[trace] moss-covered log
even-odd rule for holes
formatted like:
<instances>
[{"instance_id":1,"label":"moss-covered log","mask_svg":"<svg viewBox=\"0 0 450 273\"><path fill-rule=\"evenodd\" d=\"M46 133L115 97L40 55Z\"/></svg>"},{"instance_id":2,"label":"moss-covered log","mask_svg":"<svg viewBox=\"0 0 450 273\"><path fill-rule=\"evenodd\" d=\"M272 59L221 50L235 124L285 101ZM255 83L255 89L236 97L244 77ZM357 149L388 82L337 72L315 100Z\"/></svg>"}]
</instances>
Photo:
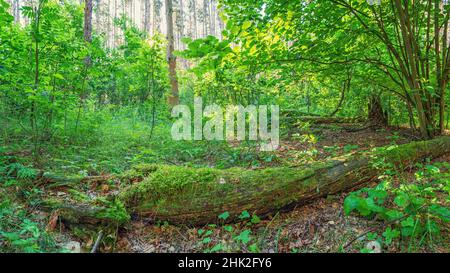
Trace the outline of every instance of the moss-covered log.
<instances>
[{"instance_id":1,"label":"moss-covered log","mask_svg":"<svg viewBox=\"0 0 450 273\"><path fill-rule=\"evenodd\" d=\"M120 201L116 200L111 200L111 201L104 199L80 201L79 200L75 201L68 198L61 199L55 198L51 198L43 201L40 205L40 209L56 212L58 217L66 224L71 225L77 225L81 224L86 225L96 225L100 224L105 225L114 225L114 226L123 224L130 220L130 216Z\"/></svg>"},{"instance_id":2,"label":"moss-covered log","mask_svg":"<svg viewBox=\"0 0 450 273\"><path fill-rule=\"evenodd\" d=\"M308 122L314 124L330 124L351 123L355 123L364 122L366 119L363 117L343 117L325 116L321 116L316 114L308 113L294 109L282 110L280 119L284 122Z\"/></svg>"},{"instance_id":3,"label":"moss-covered log","mask_svg":"<svg viewBox=\"0 0 450 273\"><path fill-rule=\"evenodd\" d=\"M262 216L299 204L307 202L313 199L357 187L371 180L376 179L387 165L403 168L412 163L424 157L436 157L450 152L450 137L442 137L430 141L414 142L404 145L379 148L371 152L354 154L324 162L315 163L300 167L282 167L257 170L246 170L237 168L224 170L220 170L209 168L194 169L185 167L152 165L141 166L131 171L131 176L141 172L147 173L144 178L140 177L135 183L120 193L119 197L129 212L159 220L175 223L196 224L218 222L218 215L226 211L230 214L229 221L234 220L244 210Z\"/></svg>"},{"instance_id":4,"label":"moss-covered log","mask_svg":"<svg viewBox=\"0 0 450 273\"><path fill-rule=\"evenodd\" d=\"M360 117L330 117L310 116L285 116L280 118L282 119L280 120L287 122L308 122L312 124L332 124L351 123L357 123L364 122L366 118Z\"/></svg>"}]
</instances>

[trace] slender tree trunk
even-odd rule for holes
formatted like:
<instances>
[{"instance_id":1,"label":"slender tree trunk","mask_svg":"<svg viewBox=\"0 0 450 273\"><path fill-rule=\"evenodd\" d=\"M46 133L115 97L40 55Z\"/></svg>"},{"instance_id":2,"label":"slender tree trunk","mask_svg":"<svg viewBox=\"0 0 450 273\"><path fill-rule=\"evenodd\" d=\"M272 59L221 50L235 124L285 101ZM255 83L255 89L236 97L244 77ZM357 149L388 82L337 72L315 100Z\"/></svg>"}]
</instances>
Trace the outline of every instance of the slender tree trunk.
<instances>
[{"instance_id":1,"label":"slender tree trunk","mask_svg":"<svg viewBox=\"0 0 450 273\"><path fill-rule=\"evenodd\" d=\"M84 66L83 79L82 86L79 99L79 105L76 122L75 128L75 132L79 131L78 130L79 124L81 116L81 112L84 105L84 101L87 96L86 91L86 84L88 76L88 70L92 62L90 54L84 58ZM84 39L88 47L92 42L92 16L93 4L92 0L85 0L84 15Z\"/></svg>"},{"instance_id":2,"label":"slender tree trunk","mask_svg":"<svg viewBox=\"0 0 450 273\"><path fill-rule=\"evenodd\" d=\"M159 32L161 33L161 12L162 2L159 0L155 0L154 3L154 10L153 8L154 16L153 14L154 19L154 23L153 27L154 29L154 33Z\"/></svg>"},{"instance_id":3,"label":"slender tree trunk","mask_svg":"<svg viewBox=\"0 0 450 273\"><path fill-rule=\"evenodd\" d=\"M197 17L197 13L196 0L192 0L193 6L193 38L196 39L198 38L198 34Z\"/></svg>"},{"instance_id":4,"label":"slender tree trunk","mask_svg":"<svg viewBox=\"0 0 450 273\"><path fill-rule=\"evenodd\" d=\"M171 94L169 97L169 105L174 106L179 104L179 98L178 81L176 71L176 57L173 53L174 49L174 41L173 18L173 11L172 0L165 0L166 7L167 31L167 39L168 43L167 50L167 57L169 68L169 76L171 88Z\"/></svg>"},{"instance_id":5,"label":"slender tree trunk","mask_svg":"<svg viewBox=\"0 0 450 273\"><path fill-rule=\"evenodd\" d=\"M44 5L44 1L39 0L36 7L34 8L35 16L33 22L34 26L33 27L34 53L34 64L35 68L34 75L34 88L35 96L37 97L39 92L40 76L40 54L39 41L41 18L41 12ZM34 154L34 160L37 162L39 158L38 148L39 140L39 130L37 122L37 106L36 101L34 97L31 103L30 116L30 120L31 128L33 136Z\"/></svg>"},{"instance_id":6,"label":"slender tree trunk","mask_svg":"<svg viewBox=\"0 0 450 273\"><path fill-rule=\"evenodd\" d=\"M215 1L217 0L211 0L210 3L210 9L211 7L210 16L210 29L211 35L216 36L216 3Z\"/></svg>"},{"instance_id":7,"label":"slender tree trunk","mask_svg":"<svg viewBox=\"0 0 450 273\"><path fill-rule=\"evenodd\" d=\"M93 1L91 0L85 0L84 17L84 39L87 44L91 44L92 42L92 19L93 5ZM88 68L91 64L91 58L92 57L88 56L85 59L85 64Z\"/></svg>"},{"instance_id":8,"label":"slender tree trunk","mask_svg":"<svg viewBox=\"0 0 450 273\"><path fill-rule=\"evenodd\" d=\"M445 131L445 93L447 86L450 67L450 47L448 39L449 21L448 17L445 17L446 19L444 23L443 35L442 40L442 61L443 65L442 74L440 77L440 84L439 105L439 130L442 135ZM450 11L447 11L447 15L450 15Z\"/></svg>"},{"instance_id":9,"label":"slender tree trunk","mask_svg":"<svg viewBox=\"0 0 450 273\"><path fill-rule=\"evenodd\" d=\"M151 10L150 0L145 0L145 4L144 19L144 29L146 34L149 34L150 28L150 18Z\"/></svg>"},{"instance_id":10,"label":"slender tree trunk","mask_svg":"<svg viewBox=\"0 0 450 273\"><path fill-rule=\"evenodd\" d=\"M208 27L209 23L208 16L208 6L209 1L208 0L204 0L203 3L203 35L205 38L208 34Z\"/></svg>"},{"instance_id":11,"label":"slender tree trunk","mask_svg":"<svg viewBox=\"0 0 450 273\"><path fill-rule=\"evenodd\" d=\"M348 76L346 81L343 83L343 87L342 88L340 100L336 108L329 116L331 117L335 116L338 111L339 113L339 109L340 110L345 98L345 93L350 89L351 79L351 74L352 73L348 72Z\"/></svg>"}]
</instances>

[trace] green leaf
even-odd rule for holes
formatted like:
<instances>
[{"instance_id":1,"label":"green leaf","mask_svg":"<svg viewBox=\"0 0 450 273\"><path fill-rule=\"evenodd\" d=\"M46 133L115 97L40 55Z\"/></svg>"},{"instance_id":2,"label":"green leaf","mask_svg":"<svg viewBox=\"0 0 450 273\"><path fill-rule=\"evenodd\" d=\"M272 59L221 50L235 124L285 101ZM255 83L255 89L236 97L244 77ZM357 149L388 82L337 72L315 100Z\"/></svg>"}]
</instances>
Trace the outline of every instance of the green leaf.
<instances>
[{"instance_id":1,"label":"green leaf","mask_svg":"<svg viewBox=\"0 0 450 273\"><path fill-rule=\"evenodd\" d=\"M404 216L404 215L401 211L395 210L388 210L390 211L386 212L386 216L389 218L387 219L391 221L393 220L397 220Z\"/></svg>"},{"instance_id":2,"label":"green leaf","mask_svg":"<svg viewBox=\"0 0 450 273\"><path fill-rule=\"evenodd\" d=\"M362 248L360 251L360 253L371 253L374 251L366 248Z\"/></svg>"},{"instance_id":3,"label":"green leaf","mask_svg":"<svg viewBox=\"0 0 450 273\"><path fill-rule=\"evenodd\" d=\"M237 242L241 242L245 244L247 244L251 239L251 231L249 230L246 230L242 231L239 235L235 237L235 239Z\"/></svg>"},{"instance_id":4,"label":"green leaf","mask_svg":"<svg viewBox=\"0 0 450 273\"><path fill-rule=\"evenodd\" d=\"M224 221L229 218L230 215L228 211L225 211L225 212L219 215L218 218L224 220Z\"/></svg>"},{"instance_id":5,"label":"green leaf","mask_svg":"<svg viewBox=\"0 0 450 273\"><path fill-rule=\"evenodd\" d=\"M359 148L359 146L357 145L348 144L344 146L344 152L347 153L351 151Z\"/></svg>"},{"instance_id":6,"label":"green leaf","mask_svg":"<svg viewBox=\"0 0 450 273\"><path fill-rule=\"evenodd\" d=\"M372 198L366 198L366 201L368 209L373 212L381 213L385 211L385 208L377 205Z\"/></svg>"},{"instance_id":7,"label":"green leaf","mask_svg":"<svg viewBox=\"0 0 450 273\"><path fill-rule=\"evenodd\" d=\"M345 198L344 203L344 211L346 215L349 215L353 210L357 208L359 204L360 198L355 195L352 195L352 194Z\"/></svg>"},{"instance_id":8,"label":"green leaf","mask_svg":"<svg viewBox=\"0 0 450 273\"><path fill-rule=\"evenodd\" d=\"M249 251L253 253L258 253L259 251L259 249L256 243L253 243L253 244L249 246Z\"/></svg>"},{"instance_id":9,"label":"green leaf","mask_svg":"<svg viewBox=\"0 0 450 273\"><path fill-rule=\"evenodd\" d=\"M240 28L237 26L233 26L231 29L231 34L236 35L238 35L240 31Z\"/></svg>"},{"instance_id":10,"label":"green leaf","mask_svg":"<svg viewBox=\"0 0 450 273\"><path fill-rule=\"evenodd\" d=\"M226 226L224 226L224 230L228 232L232 232L233 231L233 227L228 225Z\"/></svg>"},{"instance_id":11,"label":"green leaf","mask_svg":"<svg viewBox=\"0 0 450 273\"><path fill-rule=\"evenodd\" d=\"M430 212L438 217L442 220L446 222L449 222L450 220L450 209L446 207L433 204L435 205L430 206Z\"/></svg>"},{"instance_id":12,"label":"green leaf","mask_svg":"<svg viewBox=\"0 0 450 273\"><path fill-rule=\"evenodd\" d=\"M405 193L401 193L394 199L394 203L400 207L404 208L408 206L410 202L409 203L409 199L408 195L404 194Z\"/></svg>"},{"instance_id":13,"label":"green leaf","mask_svg":"<svg viewBox=\"0 0 450 273\"><path fill-rule=\"evenodd\" d=\"M392 231L391 227L388 227L383 234L383 235L385 238L385 242L388 246L389 245L391 244L393 239L398 238L400 235L400 231L396 230L398 229L393 229Z\"/></svg>"},{"instance_id":14,"label":"green leaf","mask_svg":"<svg viewBox=\"0 0 450 273\"><path fill-rule=\"evenodd\" d=\"M371 241L376 240L376 239L378 236L378 234L377 233L369 232L366 236L367 240Z\"/></svg>"},{"instance_id":15,"label":"green leaf","mask_svg":"<svg viewBox=\"0 0 450 273\"><path fill-rule=\"evenodd\" d=\"M438 234L440 233L440 229L439 226L436 221L432 220L428 220L426 226L428 231L432 234Z\"/></svg>"},{"instance_id":16,"label":"green leaf","mask_svg":"<svg viewBox=\"0 0 450 273\"><path fill-rule=\"evenodd\" d=\"M435 166L431 165L426 165L425 167L430 174L435 174L440 173L440 169Z\"/></svg>"},{"instance_id":17,"label":"green leaf","mask_svg":"<svg viewBox=\"0 0 450 273\"><path fill-rule=\"evenodd\" d=\"M242 26L242 29L245 30L249 28L252 24L252 22L250 21L245 21Z\"/></svg>"},{"instance_id":18,"label":"green leaf","mask_svg":"<svg viewBox=\"0 0 450 273\"><path fill-rule=\"evenodd\" d=\"M239 219L243 220L242 219L250 218L250 215L247 210L244 210L239 217Z\"/></svg>"},{"instance_id":19,"label":"green leaf","mask_svg":"<svg viewBox=\"0 0 450 273\"><path fill-rule=\"evenodd\" d=\"M372 212L366 199L359 197L353 194L352 194L345 199L344 204L344 211L347 215L351 213L352 211L356 209L362 216L367 216L371 214ZM373 208L375 208L375 205L370 200L369 203L371 203Z\"/></svg>"},{"instance_id":20,"label":"green leaf","mask_svg":"<svg viewBox=\"0 0 450 273\"><path fill-rule=\"evenodd\" d=\"M223 248L222 244L220 243L216 244L211 250L211 252L217 252L222 250Z\"/></svg>"},{"instance_id":21,"label":"green leaf","mask_svg":"<svg viewBox=\"0 0 450 273\"><path fill-rule=\"evenodd\" d=\"M261 219L255 214L252 215L251 223L253 224L257 224L261 222Z\"/></svg>"},{"instance_id":22,"label":"green leaf","mask_svg":"<svg viewBox=\"0 0 450 273\"><path fill-rule=\"evenodd\" d=\"M409 216L409 217L402 221L401 222L401 226L404 227L413 227L414 225L414 218L413 216Z\"/></svg>"},{"instance_id":23,"label":"green leaf","mask_svg":"<svg viewBox=\"0 0 450 273\"><path fill-rule=\"evenodd\" d=\"M56 73L55 72L54 77L61 80L65 80L64 79L63 75L59 74L60 73Z\"/></svg>"}]
</instances>

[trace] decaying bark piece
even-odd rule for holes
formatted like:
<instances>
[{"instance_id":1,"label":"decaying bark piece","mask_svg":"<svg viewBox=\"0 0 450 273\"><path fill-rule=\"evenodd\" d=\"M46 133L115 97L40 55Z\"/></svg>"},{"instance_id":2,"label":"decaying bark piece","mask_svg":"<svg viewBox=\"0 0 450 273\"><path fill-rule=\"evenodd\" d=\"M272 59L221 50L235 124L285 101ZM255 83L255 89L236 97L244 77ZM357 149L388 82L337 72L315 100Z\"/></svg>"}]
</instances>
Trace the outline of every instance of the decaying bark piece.
<instances>
[{"instance_id":1,"label":"decaying bark piece","mask_svg":"<svg viewBox=\"0 0 450 273\"><path fill-rule=\"evenodd\" d=\"M301 167L281 167L256 170L246 170L238 168L223 170L208 168L197 169L177 166L147 165L138 167L131 172L139 173L141 168L147 174L143 180L132 185L120 193L119 198L125 205L128 212L157 220L196 225L217 222L218 215L226 211L230 214L229 221L235 220L242 211L246 210L259 216L264 216L295 205L304 203L316 198L355 188L371 180L376 179L383 170L378 168L376 162L383 161L399 168L403 168L412 163L424 157L437 157L450 152L450 137L442 137L430 141L412 142L408 144L398 146L384 147L371 152L353 154L327 161L314 163Z\"/></svg>"}]
</instances>

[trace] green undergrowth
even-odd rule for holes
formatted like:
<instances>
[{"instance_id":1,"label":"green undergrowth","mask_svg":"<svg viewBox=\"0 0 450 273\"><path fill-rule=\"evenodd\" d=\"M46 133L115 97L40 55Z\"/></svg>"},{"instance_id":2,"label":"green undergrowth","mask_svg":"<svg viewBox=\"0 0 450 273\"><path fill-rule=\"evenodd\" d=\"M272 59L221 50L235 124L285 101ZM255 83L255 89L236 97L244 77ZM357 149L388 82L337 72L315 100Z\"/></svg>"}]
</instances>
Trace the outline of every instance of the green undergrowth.
<instances>
[{"instance_id":1,"label":"green undergrowth","mask_svg":"<svg viewBox=\"0 0 450 273\"><path fill-rule=\"evenodd\" d=\"M381 222L381 228L367 233L363 238L365 242L376 241L385 249L393 248L405 252L413 252L423 249L434 251L436 247L443 246L448 249L448 243L450 212L449 208L450 180L450 164L446 162L438 162L433 164L428 161L424 163L416 163L416 170L413 177L392 167L386 170L384 174L380 176L381 182L378 186L371 188L366 188L350 193L344 203L345 214L356 213L366 218ZM374 251L361 244L361 252L371 252Z\"/></svg>"},{"instance_id":2,"label":"green undergrowth","mask_svg":"<svg viewBox=\"0 0 450 273\"><path fill-rule=\"evenodd\" d=\"M43 219L39 215L35 215L29 208L13 200L5 193L0 193L0 220L0 252L25 252L29 253L44 252L55 252L60 251L50 233L45 230L45 226L42 221Z\"/></svg>"}]
</instances>

